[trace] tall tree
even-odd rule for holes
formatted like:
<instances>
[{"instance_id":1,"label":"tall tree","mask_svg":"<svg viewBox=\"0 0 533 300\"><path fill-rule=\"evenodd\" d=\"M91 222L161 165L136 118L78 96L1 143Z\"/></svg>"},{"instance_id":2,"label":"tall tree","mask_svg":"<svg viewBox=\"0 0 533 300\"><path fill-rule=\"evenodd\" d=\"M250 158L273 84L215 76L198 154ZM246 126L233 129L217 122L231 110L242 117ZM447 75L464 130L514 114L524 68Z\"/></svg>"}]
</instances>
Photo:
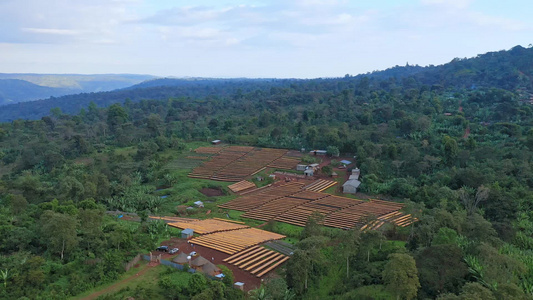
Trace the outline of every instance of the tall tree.
<instances>
[{"instance_id":1,"label":"tall tree","mask_svg":"<svg viewBox=\"0 0 533 300\"><path fill-rule=\"evenodd\" d=\"M405 299L409 300L415 298L420 287L418 276L418 273L415 261L410 255L401 253L394 253L396 254L391 254L383 272L383 279L388 289L395 295L397 299Z\"/></svg>"},{"instance_id":2,"label":"tall tree","mask_svg":"<svg viewBox=\"0 0 533 300\"><path fill-rule=\"evenodd\" d=\"M75 217L67 214L58 213L51 211L45 211L40 218L41 235L49 251L60 255L62 261L64 257L64 254L69 252L78 245L78 241L76 229L77 229L78 221Z\"/></svg>"}]
</instances>

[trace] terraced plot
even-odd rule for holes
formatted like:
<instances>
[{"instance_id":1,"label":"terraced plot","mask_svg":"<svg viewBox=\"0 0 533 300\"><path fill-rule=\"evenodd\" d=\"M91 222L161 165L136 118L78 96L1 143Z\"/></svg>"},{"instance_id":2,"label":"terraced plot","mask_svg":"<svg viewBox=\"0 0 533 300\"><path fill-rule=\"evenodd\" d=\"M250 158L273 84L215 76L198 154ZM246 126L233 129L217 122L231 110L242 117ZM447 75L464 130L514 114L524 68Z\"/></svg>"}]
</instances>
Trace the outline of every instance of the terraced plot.
<instances>
[{"instance_id":1,"label":"terraced plot","mask_svg":"<svg viewBox=\"0 0 533 300\"><path fill-rule=\"evenodd\" d=\"M300 162L299 158L283 156L271 162L268 166L269 167L279 169L291 170L296 168L296 165Z\"/></svg>"},{"instance_id":2,"label":"terraced plot","mask_svg":"<svg viewBox=\"0 0 533 300\"><path fill-rule=\"evenodd\" d=\"M409 214L404 214L398 211L396 211L379 217L378 216L377 220L371 221L367 224L361 227L361 230L374 230L378 229L382 226L387 223L391 223L397 226L402 227L407 227L417 220Z\"/></svg>"},{"instance_id":3,"label":"terraced plot","mask_svg":"<svg viewBox=\"0 0 533 300\"><path fill-rule=\"evenodd\" d=\"M251 193L220 206L222 208L227 208L247 212L241 216L243 217L265 221L274 220L304 227L308 219L313 213L318 212L324 216L322 225L344 229L364 226L370 218L376 218L377 222L368 225L364 228L377 229L387 222L402 227L412 224L415 220L411 217L399 211L404 204L379 200L364 201L307 190L302 190L302 183L290 183L282 186L275 186Z\"/></svg>"},{"instance_id":4,"label":"terraced plot","mask_svg":"<svg viewBox=\"0 0 533 300\"><path fill-rule=\"evenodd\" d=\"M236 266L257 276L260 278L290 258L283 254L265 248L263 247L255 246L237 253L223 260L223 261Z\"/></svg>"},{"instance_id":5,"label":"terraced plot","mask_svg":"<svg viewBox=\"0 0 533 300\"><path fill-rule=\"evenodd\" d=\"M300 191L303 184L297 183L289 183L284 185L273 188L269 188L254 192L238 198L225 204L219 205L219 207L241 211L248 211L269 202L274 200Z\"/></svg>"},{"instance_id":6,"label":"terraced plot","mask_svg":"<svg viewBox=\"0 0 533 300\"><path fill-rule=\"evenodd\" d=\"M234 230L238 229L249 228L249 226L215 219L206 219L204 220L200 220L189 222L180 222L170 223L167 225L178 228L184 229L188 228L193 229L195 233L202 234L212 233L216 232Z\"/></svg>"},{"instance_id":7,"label":"terraced plot","mask_svg":"<svg viewBox=\"0 0 533 300\"><path fill-rule=\"evenodd\" d=\"M242 217L266 221L273 219L285 212L295 207L303 204L307 202L312 201L307 199L300 199L288 197L283 197L268 202L265 204L249 211L242 215Z\"/></svg>"},{"instance_id":8,"label":"terraced plot","mask_svg":"<svg viewBox=\"0 0 533 300\"><path fill-rule=\"evenodd\" d=\"M190 177L216 180L223 181L242 181L245 177L253 175L259 172L268 166L272 162L284 156L288 150L279 149L259 148L240 146L229 146L231 147L217 148L221 150L213 156L211 160L205 162L193 170L189 175ZM200 148L201 153L206 153L211 150Z\"/></svg>"},{"instance_id":9,"label":"terraced plot","mask_svg":"<svg viewBox=\"0 0 533 300\"><path fill-rule=\"evenodd\" d=\"M251 189L256 187L254 183L244 180L233 184L228 186L228 187L232 192L237 193L241 192L245 190Z\"/></svg>"},{"instance_id":10,"label":"terraced plot","mask_svg":"<svg viewBox=\"0 0 533 300\"><path fill-rule=\"evenodd\" d=\"M336 185L338 183L335 181L321 179L319 180L318 180L303 188L310 191L321 192L327 189L332 186Z\"/></svg>"},{"instance_id":11,"label":"terraced plot","mask_svg":"<svg viewBox=\"0 0 533 300\"><path fill-rule=\"evenodd\" d=\"M218 232L204 235L194 238L189 242L200 245L223 252L229 254L234 254L244 249L269 241L285 238L286 236L254 228L247 228L243 229L240 229L229 231Z\"/></svg>"},{"instance_id":12,"label":"terraced plot","mask_svg":"<svg viewBox=\"0 0 533 300\"><path fill-rule=\"evenodd\" d=\"M333 196L329 196L321 199L303 204L285 212L276 218L274 219L278 221L300 226L305 226L308 219L313 213L317 212L324 216L326 216L334 212L344 208L363 203L363 201L348 198Z\"/></svg>"},{"instance_id":13,"label":"terraced plot","mask_svg":"<svg viewBox=\"0 0 533 300\"><path fill-rule=\"evenodd\" d=\"M368 202L364 202L355 206L351 206L329 214L324 220L324 225L327 226L341 228L351 228L357 226L363 226L369 217L377 217L400 210L403 206L402 204L379 200L371 200Z\"/></svg>"}]
</instances>

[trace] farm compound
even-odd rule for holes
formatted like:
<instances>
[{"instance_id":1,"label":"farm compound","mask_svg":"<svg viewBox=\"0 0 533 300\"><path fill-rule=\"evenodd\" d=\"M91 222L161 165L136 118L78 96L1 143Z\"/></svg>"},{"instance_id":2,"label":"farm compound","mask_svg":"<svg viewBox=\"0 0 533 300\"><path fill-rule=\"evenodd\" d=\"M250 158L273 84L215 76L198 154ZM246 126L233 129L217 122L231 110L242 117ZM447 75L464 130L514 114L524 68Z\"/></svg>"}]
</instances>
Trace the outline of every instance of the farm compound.
<instances>
[{"instance_id":1,"label":"farm compound","mask_svg":"<svg viewBox=\"0 0 533 300\"><path fill-rule=\"evenodd\" d=\"M373 200L365 201L332 195L309 190L300 183L291 182L283 185L270 187L250 193L220 206L222 208L245 211L242 217L266 221L273 220L300 226L304 226L309 216L316 212L324 216L322 223L326 226L344 229L359 227L363 229L377 229L388 222L397 226L405 227L415 222L411 215L402 213L403 204L380 200ZM307 186L312 188L323 184L318 182Z\"/></svg>"}]
</instances>

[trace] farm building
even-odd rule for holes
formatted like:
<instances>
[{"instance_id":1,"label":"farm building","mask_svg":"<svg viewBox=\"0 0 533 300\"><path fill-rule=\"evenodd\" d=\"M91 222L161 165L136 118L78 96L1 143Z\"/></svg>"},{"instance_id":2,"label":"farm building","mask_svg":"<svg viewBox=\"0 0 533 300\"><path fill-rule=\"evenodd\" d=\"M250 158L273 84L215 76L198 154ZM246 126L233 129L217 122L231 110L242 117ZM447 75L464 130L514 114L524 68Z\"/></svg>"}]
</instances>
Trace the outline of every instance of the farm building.
<instances>
[{"instance_id":1,"label":"farm building","mask_svg":"<svg viewBox=\"0 0 533 300\"><path fill-rule=\"evenodd\" d=\"M354 179L346 181L343 185L343 193L347 193L354 194L357 192L357 188L359 187L361 183L359 180Z\"/></svg>"},{"instance_id":2,"label":"farm building","mask_svg":"<svg viewBox=\"0 0 533 300\"><path fill-rule=\"evenodd\" d=\"M305 171L307 167L307 165L299 164L296 166L296 170L299 171Z\"/></svg>"},{"instance_id":3,"label":"farm building","mask_svg":"<svg viewBox=\"0 0 533 300\"><path fill-rule=\"evenodd\" d=\"M234 284L234 288L238 289L242 291L244 291L244 283L242 282L235 282Z\"/></svg>"},{"instance_id":4,"label":"farm building","mask_svg":"<svg viewBox=\"0 0 533 300\"><path fill-rule=\"evenodd\" d=\"M217 267L217 266L210 262L207 262L202 266L201 271L205 274L210 276L214 276L220 273L220 268Z\"/></svg>"},{"instance_id":5,"label":"farm building","mask_svg":"<svg viewBox=\"0 0 533 300\"><path fill-rule=\"evenodd\" d=\"M192 238L194 234L194 230L189 228L182 230L181 233L181 238L186 239Z\"/></svg>"},{"instance_id":6,"label":"farm building","mask_svg":"<svg viewBox=\"0 0 533 300\"><path fill-rule=\"evenodd\" d=\"M354 175L359 176L360 174L360 170L359 168L356 168L352 169L352 175Z\"/></svg>"},{"instance_id":7,"label":"farm building","mask_svg":"<svg viewBox=\"0 0 533 300\"><path fill-rule=\"evenodd\" d=\"M181 252L178 256L173 259L172 262L182 265L189 263L188 259L188 255L186 253L182 252Z\"/></svg>"},{"instance_id":8,"label":"farm building","mask_svg":"<svg viewBox=\"0 0 533 300\"><path fill-rule=\"evenodd\" d=\"M309 152L311 153L309 154L317 155L321 155L323 156L327 154L327 151L325 150L313 150Z\"/></svg>"},{"instance_id":9,"label":"farm building","mask_svg":"<svg viewBox=\"0 0 533 300\"><path fill-rule=\"evenodd\" d=\"M306 170L304 172L305 177L306 176L314 176L314 171L316 171L312 168L310 168Z\"/></svg>"},{"instance_id":10,"label":"farm building","mask_svg":"<svg viewBox=\"0 0 533 300\"><path fill-rule=\"evenodd\" d=\"M214 140L211 142L213 145L217 145L221 143L221 140L220 140L216 139L218 140Z\"/></svg>"},{"instance_id":11,"label":"farm building","mask_svg":"<svg viewBox=\"0 0 533 300\"><path fill-rule=\"evenodd\" d=\"M201 256L198 256L198 257L191 261L191 267L198 269L209 262L208 260Z\"/></svg>"},{"instance_id":12,"label":"farm building","mask_svg":"<svg viewBox=\"0 0 533 300\"><path fill-rule=\"evenodd\" d=\"M319 168L319 164L315 163L311 164L307 167L317 170Z\"/></svg>"},{"instance_id":13,"label":"farm building","mask_svg":"<svg viewBox=\"0 0 533 300\"><path fill-rule=\"evenodd\" d=\"M359 175L350 175L349 178L349 180L358 180L359 179Z\"/></svg>"}]
</instances>

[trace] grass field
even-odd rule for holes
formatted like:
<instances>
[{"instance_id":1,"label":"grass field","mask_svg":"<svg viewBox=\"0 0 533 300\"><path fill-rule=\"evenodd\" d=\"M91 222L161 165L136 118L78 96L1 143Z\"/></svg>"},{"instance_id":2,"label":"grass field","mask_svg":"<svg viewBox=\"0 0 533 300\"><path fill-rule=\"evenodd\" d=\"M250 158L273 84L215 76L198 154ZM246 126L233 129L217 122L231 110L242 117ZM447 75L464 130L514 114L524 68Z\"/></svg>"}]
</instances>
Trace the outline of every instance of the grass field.
<instances>
[{"instance_id":1,"label":"grass field","mask_svg":"<svg viewBox=\"0 0 533 300\"><path fill-rule=\"evenodd\" d=\"M108 294L118 294L121 298L125 299L129 297L135 297L136 290L140 289L150 289L150 299L167 299L161 295L161 289L158 285L158 281L162 276L170 278L170 280L183 289L187 286L188 281L192 274L187 272L175 270L169 267L161 265L154 267L147 266L147 262L141 261L139 268L133 268L129 271L125 273L116 281L112 283L94 288L78 296L71 298L83 300L95 299L100 296Z\"/></svg>"},{"instance_id":2,"label":"grass field","mask_svg":"<svg viewBox=\"0 0 533 300\"><path fill-rule=\"evenodd\" d=\"M127 272L121 275L117 281L103 285L98 286L70 299L90 299L91 296L108 289L109 293L110 292L116 291L127 286L131 286L137 284L145 278L153 277L156 268L153 268L145 273L139 277L134 275L147 268L149 268L146 261L141 261L138 268L132 268ZM119 284L124 280L134 277L137 277L127 282Z\"/></svg>"}]
</instances>

